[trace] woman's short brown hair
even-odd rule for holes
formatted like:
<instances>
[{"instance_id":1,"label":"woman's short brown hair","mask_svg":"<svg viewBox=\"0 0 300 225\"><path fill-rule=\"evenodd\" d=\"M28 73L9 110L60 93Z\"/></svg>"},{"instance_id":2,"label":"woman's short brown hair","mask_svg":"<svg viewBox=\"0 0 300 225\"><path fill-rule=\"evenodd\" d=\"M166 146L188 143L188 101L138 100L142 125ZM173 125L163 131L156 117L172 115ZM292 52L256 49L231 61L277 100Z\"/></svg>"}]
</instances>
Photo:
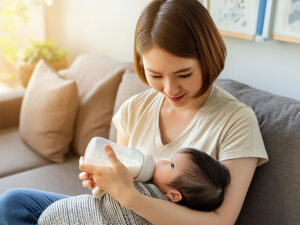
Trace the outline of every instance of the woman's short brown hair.
<instances>
[{"instance_id":1,"label":"woman's short brown hair","mask_svg":"<svg viewBox=\"0 0 300 225\"><path fill-rule=\"evenodd\" d=\"M199 61L203 77L203 85L198 96L202 95L206 92L223 69L226 55L226 48L223 40L206 8L197 0L154 0L145 8L140 17L136 26L134 48L134 58L135 70L142 81L147 84L142 58L142 53L146 50L154 46L161 48L168 52L181 57L195 58L199 59Z\"/></svg>"}]
</instances>

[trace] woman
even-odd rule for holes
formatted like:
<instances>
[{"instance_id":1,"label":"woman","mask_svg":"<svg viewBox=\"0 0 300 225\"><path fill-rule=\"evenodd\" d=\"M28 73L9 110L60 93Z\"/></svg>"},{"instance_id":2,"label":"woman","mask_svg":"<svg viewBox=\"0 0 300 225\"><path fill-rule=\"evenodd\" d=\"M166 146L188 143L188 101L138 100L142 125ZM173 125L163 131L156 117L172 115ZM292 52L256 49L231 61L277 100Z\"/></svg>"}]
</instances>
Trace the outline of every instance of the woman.
<instances>
[{"instance_id":1,"label":"woman","mask_svg":"<svg viewBox=\"0 0 300 225\"><path fill-rule=\"evenodd\" d=\"M224 202L217 210L209 212L195 211L166 201L150 198L140 194L133 186L133 181L127 170L119 161L112 150L107 152L107 156L112 163L112 167L103 167L85 164L80 164L81 173L79 178L83 180L83 186L91 188L96 184L102 189L110 194L124 206L131 209L144 218L154 224L234 224L238 216L254 173L256 166L267 161L267 157L255 115L251 109L238 101L222 89L213 85L214 81L223 69L226 52L224 43L207 10L196 0L159 0L151 2L141 15L137 25L135 37L135 53L134 60L137 73L143 82L147 83L152 88L128 100L115 115L113 120L118 132L118 144L127 145L141 149L155 157L172 157L178 148L191 147L205 150L210 155L225 165L230 170L231 181L225 194ZM13 190L0 197L0 220L2 224L35 224L43 210L56 200L67 197L63 195L29 190Z\"/></svg>"},{"instance_id":2,"label":"woman","mask_svg":"<svg viewBox=\"0 0 300 225\"><path fill-rule=\"evenodd\" d=\"M210 212L194 211L175 204L141 195L133 186L131 177L116 157L112 150L108 156L112 163L112 168L103 168L91 165L81 165L80 169L84 172L79 176L83 180L83 186L92 188L95 183L104 190L108 192L122 204L154 224L234 224L240 211L256 167L267 161L267 156L255 115L251 109L238 101L223 90L213 85L214 81L223 69L226 52L225 45L212 20L206 9L196 0L158 0L153 2L143 11L136 27L134 59L136 71L141 80L153 88L129 99L114 116L113 120L118 132L117 143L137 148L156 157L171 157L177 149L188 146L204 150L229 168L231 181L226 192L223 204L217 210Z\"/></svg>"}]
</instances>

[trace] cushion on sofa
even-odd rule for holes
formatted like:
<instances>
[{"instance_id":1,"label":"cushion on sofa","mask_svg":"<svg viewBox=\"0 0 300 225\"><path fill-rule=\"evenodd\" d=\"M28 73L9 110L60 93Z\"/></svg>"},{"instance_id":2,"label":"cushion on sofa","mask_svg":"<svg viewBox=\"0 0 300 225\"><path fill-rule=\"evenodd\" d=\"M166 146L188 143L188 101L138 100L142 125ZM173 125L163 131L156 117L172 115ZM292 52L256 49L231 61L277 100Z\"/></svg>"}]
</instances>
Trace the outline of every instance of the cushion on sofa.
<instances>
[{"instance_id":1,"label":"cushion on sofa","mask_svg":"<svg viewBox=\"0 0 300 225\"><path fill-rule=\"evenodd\" d=\"M225 89L238 99L243 102L252 107L257 117L265 145L270 161L257 169L248 193L242 210L237 222L238 225L254 224L258 225L269 224L295 224L295 221L300 221L300 197L299 193L300 179L299 161L300 157L300 101L295 100L279 96L253 88L247 85L231 80L217 79L216 84Z\"/></svg>"},{"instance_id":2,"label":"cushion on sofa","mask_svg":"<svg viewBox=\"0 0 300 225\"><path fill-rule=\"evenodd\" d=\"M11 175L6 177L0 178L0 195L7 190L14 188L29 188L39 190L54 192L69 195L91 194L89 188L83 188L81 182L78 177L79 172L78 165L78 156L74 157L70 157L62 164L53 163L53 164L43 166Z\"/></svg>"},{"instance_id":3,"label":"cushion on sofa","mask_svg":"<svg viewBox=\"0 0 300 225\"><path fill-rule=\"evenodd\" d=\"M68 151L73 135L74 125L78 104L78 92L76 84L74 80L67 80L62 78L42 60L37 65L30 80L21 105L19 130L24 142L28 144L30 148L46 158L55 162L64 162L64 156Z\"/></svg>"},{"instance_id":4,"label":"cushion on sofa","mask_svg":"<svg viewBox=\"0 0 300 225\"><path fill-rule=\"evenodd\" d=\"M65 77L74 78L78 84L80 104L76 124L74 139L72 145L74 150L80 155L84 155L86 147L91 138L95 136L108 137L110 125L116 93L123 74L125 69L125 65L120 63L98 55L88 54L77 57L69 69L61 71L59 73Z\"/></svg>"},{"instance_id":5,"label":"cushion on sofa","mask_svg":"<svg viewBox=\"0 0 300 225\"><path fill-rule=\"evenodd\" d=\"M9 175L23 171L29 170L33 168L39 167L44 165L51 164L51 162L30 149L22 140L21 136L19 134L17 127L13 127L9 128L0 130L0 156L1 154L0 163L0 177L8 176ZM4 186L1 182L0 186Z\"/></svg>"},{"instance_id":6,"label":"cushion on sofa","mask_svg":"<svg viewBox=\"0 0 300 225\"><path fill-rule=\"evenodd\" d=\"M122 78L122 80L120 84L118 89L114 107L113 114L115 114L118 110L124 101L128 99L132 96L141 92L150 87L146 85L140 80L135 72L133 67L128 66ZM116 130L112 122L111 123L109 137L110 140L116 141Z\"/></svg>"}]
</instances>

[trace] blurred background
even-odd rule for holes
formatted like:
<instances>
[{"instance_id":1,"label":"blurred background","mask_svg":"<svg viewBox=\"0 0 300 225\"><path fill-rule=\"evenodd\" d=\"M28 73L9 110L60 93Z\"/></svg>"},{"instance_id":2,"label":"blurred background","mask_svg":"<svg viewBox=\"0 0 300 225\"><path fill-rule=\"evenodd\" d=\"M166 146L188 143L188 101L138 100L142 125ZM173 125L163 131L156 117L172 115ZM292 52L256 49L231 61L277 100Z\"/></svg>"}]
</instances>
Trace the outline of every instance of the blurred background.
<instances>
[{"instance_id":1,"label":"blurred background","mask_svg":"<svg viewBox=\"0 0 300 225\"><path fill-rule=\"evenodd\" d=\"M107 56L113 59L124 62L132 62L133 52L133 43L135 26L140 13L151 0L18 0L0 0L0 93L13 89L24 88L17 76L17 69L23 68L20 61L35 62L43 54L54 62L66 60L69 65L76 56L82 53L95 53ZM260 42L224 36L228 53L225 68L220 77L236 80L266 91L300 100L300 44L275 40L271 39ZM62 69L67 64L60 64ZM31 54L36 51L35 56Z\"/></svg>"}]
</instances>

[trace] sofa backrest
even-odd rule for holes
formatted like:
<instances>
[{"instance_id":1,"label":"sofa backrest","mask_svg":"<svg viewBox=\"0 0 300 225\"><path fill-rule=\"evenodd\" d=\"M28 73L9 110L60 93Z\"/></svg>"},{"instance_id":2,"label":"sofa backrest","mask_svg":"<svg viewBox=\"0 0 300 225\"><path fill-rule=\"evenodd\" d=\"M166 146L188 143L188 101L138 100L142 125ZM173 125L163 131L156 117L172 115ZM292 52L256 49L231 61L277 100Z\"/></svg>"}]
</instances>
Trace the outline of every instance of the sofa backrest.
<instances>
[{"instance_id":1,"label":"sofa backrest","mask_svg":"<svg viewBox=\"0 0 300 225\"><path fill-rule=\"evenodd\" d=\"M17 126L19 122L19 117L21 106L22 101L25 91L26 90L16 90L10 92L4 93L0 95L0 129L6 128L14 126Z\"/></svg>"}]
</instances>

